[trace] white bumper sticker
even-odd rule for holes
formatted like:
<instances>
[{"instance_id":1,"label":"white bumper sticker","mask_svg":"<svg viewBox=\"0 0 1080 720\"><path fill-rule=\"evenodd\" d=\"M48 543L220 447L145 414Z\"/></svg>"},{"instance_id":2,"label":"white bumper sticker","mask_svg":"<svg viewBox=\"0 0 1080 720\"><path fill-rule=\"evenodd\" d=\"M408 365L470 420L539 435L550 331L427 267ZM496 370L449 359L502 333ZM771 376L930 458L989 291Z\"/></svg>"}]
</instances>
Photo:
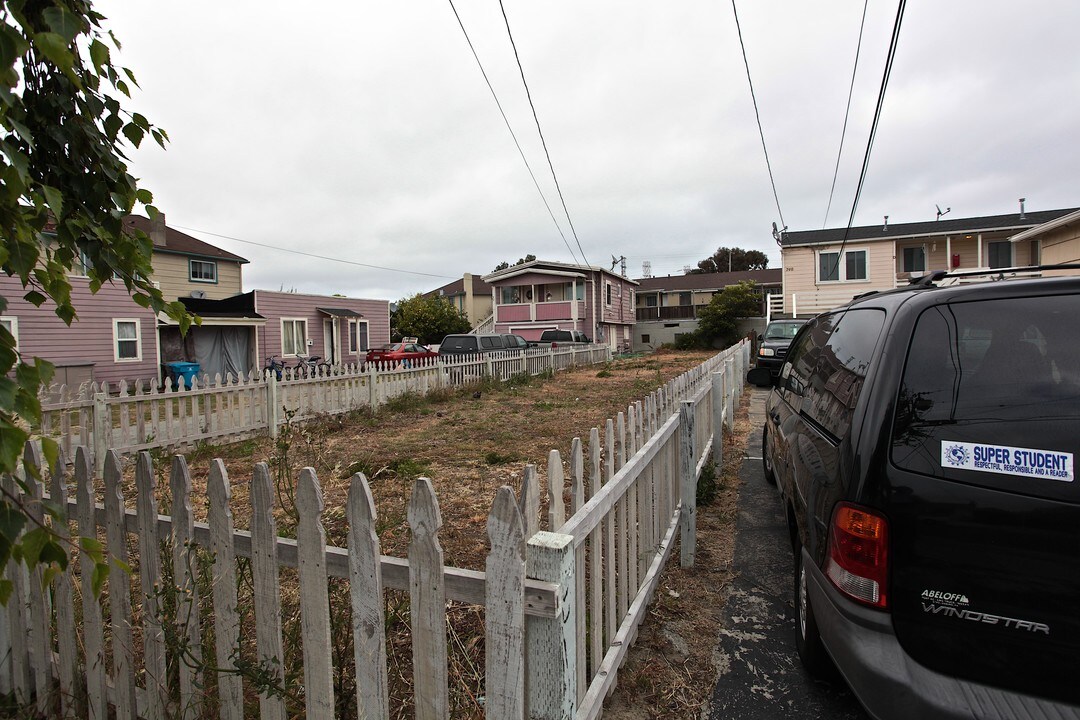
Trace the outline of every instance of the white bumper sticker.
<instances>
[{"instance_id":1,"label":"white bumper sticker","mask_svg":"<svg viewBox=\"0 0 1080 720\"><path fill-rule=\"evenodd\" d=\"M941 465L946 467L1001 474L1050 479L1065 482L1072 482L1074 478L1073 453L986 444L942 440L941 445Z\"/></svg>"}]
</instances>

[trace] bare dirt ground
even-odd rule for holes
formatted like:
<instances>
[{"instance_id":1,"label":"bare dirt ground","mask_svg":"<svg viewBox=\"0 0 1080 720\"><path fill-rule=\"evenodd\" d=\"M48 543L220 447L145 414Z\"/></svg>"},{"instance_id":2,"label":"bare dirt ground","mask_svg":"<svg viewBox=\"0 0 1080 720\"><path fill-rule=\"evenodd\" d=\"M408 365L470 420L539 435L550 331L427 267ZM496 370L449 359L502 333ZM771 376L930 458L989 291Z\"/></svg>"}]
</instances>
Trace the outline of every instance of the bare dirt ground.
<instances>
[{"instance_id":1,"label":"bare dirt ground","mask_svg":"<svg viewBox=\"0 0 1080 720\"><path fill-rule=\"evenodd\" d=\"M428 398L402 398L372 414L356 413L290 427L276 443L266 438L198 449L188 455L197 497L205 482L211 458L220 457L226 464L234 494L233 507L237 527L247 527L247 489L254 462L269 462L285 507L300 467L314 466L323 489L327 543L342 546L346 543L345 502L350 476L359 470L368 477L379 515L378 529L383 553L404 558L407 548L406 508L416 476L432 478L444 523L440 536L447 565L482 570L487 551L486 518L497 487L508 484L518 492L525 463L537 464L545 499L548 450L558 449L566 463L573 437L587 441L590 431L674 377L702 363L710 353L662 352L564 372L550 378L450 391ZM698 717L715 681L712 654L721 613L721 589L730 577L737 471L747 430L744 407L734 433L726 437L723 472L718 474L716 498L698 510L696 567L681 571L676 558L665 572L646 621L623 669L605 715L617 718ZM464 606L451 611L453 717L482 716L482 641L482 613ZM389 652L408 658L407 627L395 639L392 619L401 603L387 599ZM410 674L406 660L398 678L391 678L392 692L404 714L410 704ZM352 656L346 632L343 647L334 649L343 659ZM281 511L284 528L289 526L287 509ZM404 611L396 617L408 623Z\"/></svg>"}]
</instances>

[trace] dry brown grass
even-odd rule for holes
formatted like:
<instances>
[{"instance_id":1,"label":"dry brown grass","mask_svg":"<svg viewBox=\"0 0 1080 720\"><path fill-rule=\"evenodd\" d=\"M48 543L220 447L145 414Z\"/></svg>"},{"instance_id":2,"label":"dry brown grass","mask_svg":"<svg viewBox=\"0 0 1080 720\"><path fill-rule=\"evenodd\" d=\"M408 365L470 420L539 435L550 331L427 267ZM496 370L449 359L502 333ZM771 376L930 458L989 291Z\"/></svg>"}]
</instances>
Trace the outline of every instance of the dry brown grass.
<instances>
[{"instance_id":1,"label":"dry brown grass","mask_svg":"<svg viewBox=\"0 0 1080 720\"><path fill-rule=\"evenodd\" d=\"M205 485L212 457L224 460L231 482L235 525L244 529L249 523L248 487L254 462L267 461L281 478L279 528L287 535L292 527L288 498L300 467L315 467L323 490L327 543L344 547L346 541L345 504L350 476L358 470L367 474L379 514L378 531L384 554L405 557L409 533L405 513L416 476L432 478L444 523L440 536L447 565L482 570L487 552L486 517L497 488L509 483L517 492L525 463L537 464L544 498L548 450L558 449L566 461L573 437L587 439L590 431L674 377L702 363L710 353L660 353L579 369L548 378L446 392L429 398L402 398L375 414L357 413L291 426L277 444L265 438L189 452L196 518L205 520ZM700 706L712 682L711 655L719 611L719 590L728 577L735 492L731 468L725 468L720 491L712 506L699 509L696 569L682 572L676 562L665 573L648 618L626 665L611 704L613 713L630 712L622 717L678 716ZM449 610L452 716L483 717L483 609L454 603ZM386 603L391 702L395 717L408 717L412 710L411 646L409 634L407 593L387 591ZM335 669L342 669L335 681L339 716L355 714L349 603L344 582L331 588ZM287 650L286 669L292 683L302 682L300 643L293 631L298 624L298 594L294 572L282 569L282 600ZM727 466L741 453L741 429L728 439ZM167 463L159 457L159 491L168 489ZM684 639L690 652L685 656L670 643L672 630ZM246 640L254 637L251 615L244 620ZM297 694L289 708L299 710Z\"/></svg>"}]
</instances>

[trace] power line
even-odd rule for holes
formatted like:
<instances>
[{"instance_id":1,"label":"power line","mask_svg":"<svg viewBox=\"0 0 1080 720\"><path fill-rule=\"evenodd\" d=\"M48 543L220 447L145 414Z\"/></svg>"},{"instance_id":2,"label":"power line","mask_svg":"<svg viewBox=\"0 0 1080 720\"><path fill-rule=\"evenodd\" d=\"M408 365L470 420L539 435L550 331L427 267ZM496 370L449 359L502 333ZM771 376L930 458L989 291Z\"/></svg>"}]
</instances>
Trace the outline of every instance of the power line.
<instances>
[{"instance_id":1,"label":"power line","mask_svg":"<svg viewBox=\"0 0 1080 720\"><path fill-rule=\"evenodd\" d=\"M827 225L828 217L835 189L850 112L852 98L864 30L868 4L868 0L864 0L864 5L860 27L855 58L849 90L839 148L833 176L823 226L823 230Z\"/></svg>"},{"instance_id":2,"label":"power line","mask_svg":"<svg viewBox=\"0 0 1080 720\"><path fill-rule=\"evenodd\" d=\"M492 96L495 101L506 126L512 137L515 145L544 204L572 258L577 261L576 257L565 236L541 188L517 138L509 122L502 105L479 58L475 48L464 26L453 0L448 0L461 29Z\"/></svg>"},{"instance_id":3,"label":"power line","mask_svg":"<svg viewBox=\"0 0 1080 720\"><path fill-rule=\"evenodd\" d=\"M524 73L519 54L514 41L505 10L503 0L499 0L500 7L520 74L549 167L565 214L579 251L586 265L589 265L569 213L545 140L538 117Z\"/></svg>"},{"instance_id":4,"label":"power line","mask_svg":"<svg viewBox=\"0 0 1080 720\"><path fill-rule=\"evenodd\" d=\"M895 21L882 80L877 101L875 112L865 152L856 192L851 211L837 258L835 271L838 275L839 267L861 195L878 126L888 83L890 78L898 43L898 39L907 0L899 0L897 15Z\"/></svg>"},{"instance_id":5,"label":"power line","mask_svg":"<svg viewBox=\"0 0 1080 720\"><path fill-rule=\"evenodd\" d=\"M770 181L775 201L782 226L786 228L778 197L776 186L763 132L760 116L750 72L746 51L736 7L735 0L732 0L732 6L747 77L760 136L767 166Z\"/></svg>"},{"instance_id":6,"label":"power line","mask_svg":"<svg viewBox=\"0 0 1080 720\"><path fill-rule=\"evenodd\" d=\"M260 247L308 257L362 267L406 274L446 279L455 279L455 277L374 265L335 257L331 257L302 251L289 248L285 248L243 239L217 233L176 225L171 227L211 236Z\"/></svg>"}]
</instances>

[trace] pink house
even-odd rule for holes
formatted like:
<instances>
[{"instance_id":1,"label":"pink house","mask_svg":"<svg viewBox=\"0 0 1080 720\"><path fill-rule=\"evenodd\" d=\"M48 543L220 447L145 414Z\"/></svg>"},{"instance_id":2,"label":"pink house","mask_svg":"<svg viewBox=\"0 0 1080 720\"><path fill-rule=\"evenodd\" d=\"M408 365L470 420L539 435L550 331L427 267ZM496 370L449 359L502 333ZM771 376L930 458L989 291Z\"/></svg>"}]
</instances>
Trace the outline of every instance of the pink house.
<instances>
[{"instance_id":1,"label":"pink house","mask_svg":"<svg viewBox=\"0 0 1080 720\"><path fill-rule=\"evenodd\" d=\"M55 315L55 303L49 300L39 307L21 298L26 292L17 278L0 274L0 295L8 300L8 306L0 317L0 321L15 337L18 351L27 361L36 356L52 362L56 367L54 382L77 386L83 381L157 380L160 363L156 329L157 321L153 312L134 303L124 286L106 283L95 295L90 292L88 278L76 276L69 277L72 288L72 300L78 315L70 327Z\"/></svg>"},{"instance_id":2,"label":"pink house","mask_svg":"<svg viewBox=\"0 0 1080 720\"><path fill-rule=\"evenodd\" d=\"M494 332L519 334L528 340L537 340L545 329L565 329L582 331L594 341L608 344L612 348L629 347L635 318L634 297L637 282L603 268L537 260L507 268L484 276L482 280L491 286L494 309Z\"/></svg>"},{"instance_id":3,"label":"pink house","mask_svg":"<svg viewBox=\"0 0 1080 720\"><path fill-rule=\"evenodd\" d=\"M258 328L257 348L261 368L269 356L276 355L287 362L301 356L319 356L332 364L348 364L362 361L368 349L390 343L389 301L254 290L254 309L266 322Z\"/></svg>"}]
</instances>

